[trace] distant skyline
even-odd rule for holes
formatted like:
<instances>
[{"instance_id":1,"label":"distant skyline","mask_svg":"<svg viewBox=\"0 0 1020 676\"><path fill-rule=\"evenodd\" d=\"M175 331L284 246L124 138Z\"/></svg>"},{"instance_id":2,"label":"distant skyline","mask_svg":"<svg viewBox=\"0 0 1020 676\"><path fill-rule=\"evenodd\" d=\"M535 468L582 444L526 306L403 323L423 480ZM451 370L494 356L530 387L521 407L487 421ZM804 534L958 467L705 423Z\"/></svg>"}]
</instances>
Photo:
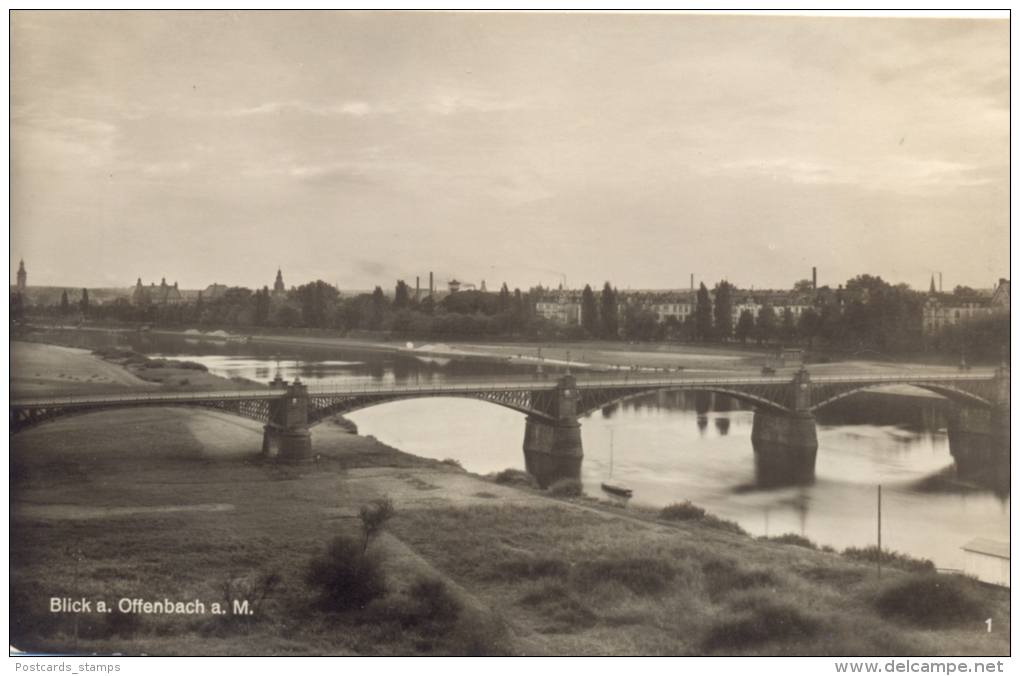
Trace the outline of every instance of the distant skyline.
<instances>
[{"instance_id":1,"label":"distant skyline","mask_svg":"<svg viewBox=\"0 0 1020 676\"><path fill-rule=\"evenodd\" d=\"M430 270L441 289L453 277L490 288L556 286L565 274L569 287L687 288L692 274L709 286L724 278L742 288L788 288L818 267L818 284L834 287L863 272L924 291L940 271L947 292L957 285L987 288L1009 275L1010 28L1008 19L844 18L644 14L533 14L402 12L11 12L10 281L24 257L30 286L123 287L162 279L193 290L217 283L262 288L281 266L288 287L320 279L344 289L390 288L400 279L426 287Z\"/></svg>"}]
</instances>

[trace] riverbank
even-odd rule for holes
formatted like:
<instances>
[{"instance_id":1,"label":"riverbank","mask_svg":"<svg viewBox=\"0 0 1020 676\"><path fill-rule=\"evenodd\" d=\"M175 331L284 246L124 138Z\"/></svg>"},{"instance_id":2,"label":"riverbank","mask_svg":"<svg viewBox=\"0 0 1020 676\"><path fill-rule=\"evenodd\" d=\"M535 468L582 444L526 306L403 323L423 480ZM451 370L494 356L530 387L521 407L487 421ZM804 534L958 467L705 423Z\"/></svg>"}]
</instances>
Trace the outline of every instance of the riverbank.
<instances>
[{"instance_id":1,"label":"riverbank","mask_svg":"<svg viewBox=\"0 0 1020 676\"><path fill-rule=\"evenodd\" d=\"M27 397L46 394L108 393L143 390L174 392L193 392L236 390L241 386L248 388L264 388L265 384L242 378L224 378L208 373L204 366L186 361L148 358L129 350L117 349L92 351L58 345L13 341L9 343L11 365L9 384L10 394L14 397Z\"/></svg>"},{"instance_id":2,"label":"riverbank","mask_svg":"<svg viewBox=\"0 0 1020 676\"><path fill-rule=\"evenodd\" d=\"M644 343L601 341L544 342L418 340L402 341L379 338L350 338L333 331L302 329L285 330L255 329L230 333L210 328L204 332L187 333L182 330L147 330L148 334L178 336L190 339L224 343L230 340L280 346L366 350L414 356L424 360L458 360L489 361L562 370L568 366L583 370L601 371L614 370L666 371L705 375L759 374L766 364L774 367L778 376L790 376L802 366L798 363L784 364L774 362L776 346L765 348L733 343L722 345L683 343ZM873 359L851 358L841 359L833 355L827 355L803 366L813 374L820 376L835 373L850 375L900 374L917 369L957 371L956 365L930 365L919 357L918 361L897 361L883 355ZM137 333L138 327L107 325L84 325L79 328L38 325L18 331L31 341L33 333L60 330Z\"/></svg>"},{"instance_id":3,"label":"riverbank","mask_svg":"<svg viewBox=\"0 0 1020 676\"><path fill-rule=\"evenodd\" d=\"M998 655L1009 653L1009 592L963 581L964 594L978 605L980 616L933 629L881 610L880 601L910 576L887 567L879 581L873 568L835 554L721 531L702 520L664 521L657 512L622 508L586 498L554 499L531 489L501 485L461 470L453 463L420 459L327 423L314 428L315 463L289 467L262 463L260 424L216 412L169 408L105 412L57 421L11 437L11 641L19 649L134 654L661 654ZM396 513L369 548L380 560L388 591L365 608L335 615L315 609L315 591L303 581L309 563L335 535L359 532L359 509L382 497L391 500ZM50 597L200 601L249 600L255 615L80 614L49 613ZM986 632L985 618L993 617L995 632Z\"/></svg>"}]
</instances>

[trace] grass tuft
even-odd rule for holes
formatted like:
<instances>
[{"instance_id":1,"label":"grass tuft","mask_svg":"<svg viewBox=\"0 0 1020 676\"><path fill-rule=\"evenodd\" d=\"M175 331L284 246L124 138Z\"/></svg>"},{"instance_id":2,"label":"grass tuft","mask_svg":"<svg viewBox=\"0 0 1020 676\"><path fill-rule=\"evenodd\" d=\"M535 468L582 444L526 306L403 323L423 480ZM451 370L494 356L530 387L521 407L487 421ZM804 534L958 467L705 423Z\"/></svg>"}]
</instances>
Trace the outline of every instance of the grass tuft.
<instances>
[{"instance_id":1,"label":"grass tuft","mask_svg":"<svg viewBox=\"0 0 1020 676\"><path fill-rule=\"evenodd\" d=\"M495 483L503 485L520 486L525 486L531 488L538 488L538 483L536 478L532 475L524 471L510 468L498 472L493 479Z\"/></svg>"},{"instance_id":2,"label":"grass tuft","mask_svg":"<svg viewBox=\"0 0 1020 676\"><path fill-rule=\"evenodd\" d=\"M571 479L561 479L549 486L548 490L549 494L558 497L580 497L584 495L583 485L581 481L577 479Z\"/></svg>"},{"instance_id":3,"label":"grass tuft","mask_svg":"<svg viewBox=\"0 0 1020 676\"><path fill-rule=\"evenodd\" d=\"M817 550L818 546L808 538L792 533L788 533L778 536L762 536L756 539L781 544L786 544L805 548L813 550Z\"/></svg>"},{"instance_id":4,"label":"grass tuft","mask_svg":"<svg viewBox=\"0 0 1020 676\"><path fill-rule=\"evenodd\" d=\"M705 509L692 503L690 500L686 500L682 503L673 503L663 508L659 515L661 519L678 521L689 520L699 520L705 517L707 513Z\"/></svg>"},{"instance_id":5,"label":"grass tuft","mask_svg":"<svg viewBox=\"0 0 1020 676\"><path fill-rule=\"evenodd\" d=\"M588 604L563 583L550 581L526 594L520 602L524 605L537 609L551 624L545 626L540 629L541 633L553 634L558 633L573 633L591 627L598 622L599 616Z\"/></svg>"},{"instance_id":6,"label":"grass tuft","mask_svg":"<svg viewBox=\"0 0 1020 676\"><path fill-rule=\"evenodd\" d=\"M600 584L619 583L640 597L662 593L677 576L677 571L669 562L660 558L619 556L580 563L574 569L571 581L576 588L582 591L592 591Z\"/></svg>"},{"instance_id":7,"label":"grass tuft","mask_svg":"<svg viewBox=\"0 0 1020 676\"><path fill-rule=\"evenodd\" d=\"M875 607L883 617L904 620L912 624L927 628L953 627L983 620L985 614L973 583L959 576L921 573L897 581L885 589L875 601Z\"/></svg>"},{"instance_id":8,"label":"grass tuft","mask_svg":"<svg viewBox=\"0 0 1020 676\"><path fill-rule=\"evenodd\" d=\"M717 620L709 628L701 645L708 651L714 651L722 649L732 650L772 641L786 641L811 638L819 632L819 622L803 613L795 607L763 597L752 597L746 600L736 615Z\"/></svg>"},{"instance_id":9,"label":"grass tuft","mask_svg":"<svg viewBox=\"0 0 1020 676\"><path fill-rule=\"evenodd\" d=\"M694 504L689 499L681 503L673 503L665 507L660 511L659 518L664 520L675 521L697 521L707 527L743 535L748 534L740 525L733 521L720 518L708 512L703 508Z\"/></svg>"},{"instance_id":10,"label":"grass tuft","mask_svg":"<svg viewBox=\"0 0 1020 676\"><path fill-rule=\"evenodd\" d=\"M935 566L933 562L927 559L921 559L884 548L879 555L878 546L872 545L864 548L849 547L842 552L843 556L854 560L877 564L881 558L881 564L913 573L935 572Z\"/></svg>"},{"instance_id":11,"label":"grass tuft","mask_svg":"<svg viewBox=\"0 0 1020 676\"><path fill-rule=\"evenodd\" d=\"M742 528L739 524L734 521L720 518L710 513L708 513L700 522L707 527L741 535L747 535L747 531Z\"/></svg>"},{"instance_id":12,"label":"grass tuft","mask_svg":"<svg viewBox=\"0 0 1020 676\"><path fill-rule=\"evenodd\" d=\"M499 578L504 580L517 579L536 579L548 577L555 577L564 578L570 573L570 564L560 558L546 557L530 557L510 560L499 564L496 570Z\"/></svg>"},{"instance_id":13,"label":"grass tuft","mask_svg":"<svg viewBox=\"0 0 1020 676\"><path fill-rule=\"evenodd\" d=\"M726 558L712 558L702 564L702 571L704 575L707 589L713 599L729 592L777 585L777 579L770 571L762 569L745 569L737 561Z\"/></svg>"}]
</instances>

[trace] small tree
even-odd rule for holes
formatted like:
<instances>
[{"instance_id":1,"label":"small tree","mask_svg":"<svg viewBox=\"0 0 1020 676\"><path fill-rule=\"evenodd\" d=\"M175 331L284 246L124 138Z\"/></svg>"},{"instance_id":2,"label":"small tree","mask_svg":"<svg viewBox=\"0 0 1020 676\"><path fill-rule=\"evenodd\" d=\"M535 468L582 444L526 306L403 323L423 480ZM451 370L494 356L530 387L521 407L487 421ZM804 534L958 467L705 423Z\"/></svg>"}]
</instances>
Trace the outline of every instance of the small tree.
<instances>
[{"instance_id":1,"label":"small tree","mask_svg":"<svg viewBox=\"0 0 1020 676\"><path fill-rule=\"evenodd\" d=\"M79 305L82 314L87 316L89 308L89 295L87 289L83 287L82 292L82 296Z\"/></svg>"},{"instance_id":2,"label":"small tree","mask_svg":"<svg viewBox=\"0 0 1020 676\"><path fill-rule=\"evenodd\" d=\"M60 309L62 315L67 315L69 312L69 302L66 290L65 289L62 293Z\"/></svg>"},{"instance_id":3,"label":"small tree","mask_svg":"<svg viewBox=\"0 0 1020 676\"><path fill-rule=\"evenodd\" d=\"M759 312L755 326L755 336L758 344L767 343L775 337L778 329L778 322L776 314L772 306L766 305Z\"/></svg>"},{"instance_id":4,"label":"small tree","mask_svg":"<svg viewBox=\"0 0 1020 676\"><path fill-rule=\"evenodd\" d=\"M749 309L745 309L741 311L735 330L735 336L742 344L746 344L747 339L753 335L755 322L753 315Z\"/></svg>"},{"instance_id":5,"label":"small tree","mask_svg":"<svg viewBox=\"0 0 1020 676\"><path fill-rule=\"evenodd\" d=\"M364 540L363 552L367 550L369 542L379 534L385 524L395 513L391 498L378 498L368 505L363 505L359 511L359 517L361 521Z\"/></svg>"},{"instance_id":6,"label":"small tree","mask_svg":"<svg viewBox=\"0 0 1020 676\"><path fill-rule=\"evenodd\" d=\"M408 288L406 284L403 280L399 280L396 285L393 306L396 310L402 309L408 306L410 302Z\"/></svg>"},{"instance_id":7,"label":"small tree","mask_svg":"<svg viewBox=\"0 0 1020 676\"><path fill-rule=\"evenodd\" d=\"M720 281L715 288L714 323L715 335L717 339L725 341L731 339L733 332L732 305L732 294L733 286L726 281Z\"/></svg>"},{"instance_id":8,"label":"small tree","mask_svg":"<svg viewBox=\"0 0 1020 676\"><path fill-rule=\"evenodd\" d=\"M710 339L712 331L712 303L707 289L704 283L702 282L697 293L695 313L695 332L697 340L704 342Z\"/></svg>"},{"instance_id":9,"label":"small tree","mask_svg":"<svg viewBox=\"0 0 1020 676\"><path fill-rule=\"evenodd\" d=\"M507 284L504 282L499 293L498 310L500 313L511 312L511 296Z\"/></svg>"},{"instance_id":10,"label":"small tree","mask_svg":"<svg viewBox=\"0 0 1020 676\"><path fill-rule=\"evenodd\" d=\"M388 303L384 293L380 287L376 286L371 297L372 305L372 310L370 324L371 330L377 330L381 328L383 322L383 318L388 305Z\"/></svg>"},{"instance_id":11,"label":"small tree","mask_svg":"<svg viewBox=\"0 0 1020 676\"><path fill-rule=\"evenodd\" d=\"M395 513L392 502L389 498L379 498L360 508L359 513L362 529L362 539L346 536L335 537L329 544L325 553L316 557L309 563L305 576L306 583L319 590L319 606L326 610L336 612L365 607L368 602L384 595L386 590L385 577L377 552L368 552L368 545L381 532L384 525Z\"/></svg>"},{"instance_id":12,"label":"small tree","mask_svg":"<svg viewBox=\"0 0 1020 676\"><path fill-rule=\"evenodd\" d=\"M785 307L783 313L781 329L781 335L784 342L788 342L793 341L796 337L797 329L792 309L789 307Z\"/></svg>"},{"instance_id":13,"label":"small tree","mask_svg":"<svg viewBox=\"0 0 1020 676\"><path fill-rule=\"evenodd\" d=\"M618 338L619 324L617 301L616 293L607 281L604 285L600 300L600 314L601 334L603 338L612 340Z\"/></svg>"},{"instance_id":14,"label":"small tree","mask_svg":"<svg viewBox=\"0 0 1020 676\"><path fill-rule=\"evenodd\" d=\"M581 316L582 327L587 337L596 337L599 333L600 322L599 321L598 304L594 294L590 286L586 284L582 293Z\"/></svg>"}]
</instances>

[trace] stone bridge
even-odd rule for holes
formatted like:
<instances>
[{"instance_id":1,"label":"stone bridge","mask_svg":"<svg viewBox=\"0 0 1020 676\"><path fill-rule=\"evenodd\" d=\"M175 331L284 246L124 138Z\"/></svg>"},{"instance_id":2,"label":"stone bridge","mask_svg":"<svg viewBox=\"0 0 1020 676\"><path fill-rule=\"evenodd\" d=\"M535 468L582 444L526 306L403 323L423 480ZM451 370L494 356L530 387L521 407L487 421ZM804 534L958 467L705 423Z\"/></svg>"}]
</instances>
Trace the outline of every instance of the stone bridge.
<instances>
[{"instance_id":1,"label":"stone bridge","mask_svg":"<svg viewBox=\"0 0 1020 676\"><path fill-rule=\"evenodd\" d=\"M918 370L901 374L811 377L805 369L792 376L692 378L678 374L652 375L622 373L485 378L476 378L396 384L304 384L297 380L290 384L277 377L267 389L224 392L88 395L12 400L10 404L10 430L12 434L45 421L101 410L143 406L202 406L265 422L262 453L288 462L311 458L311 427L333 416L392 401L425 397L468 397L510 408L527 415L524 450L527 469L545 484L560 478L579 476L583 452L578 419L615 402L657 391L704 391L723 394L755 407L752 438L760 475L793 478L808 474L813 477L817 440L813 411L854 393L888 385L909 385L931 391L957 403L949 438L988 437L1009 443L1009 366L993 370L969 372Z\"/></svg>"}]
</instances>

